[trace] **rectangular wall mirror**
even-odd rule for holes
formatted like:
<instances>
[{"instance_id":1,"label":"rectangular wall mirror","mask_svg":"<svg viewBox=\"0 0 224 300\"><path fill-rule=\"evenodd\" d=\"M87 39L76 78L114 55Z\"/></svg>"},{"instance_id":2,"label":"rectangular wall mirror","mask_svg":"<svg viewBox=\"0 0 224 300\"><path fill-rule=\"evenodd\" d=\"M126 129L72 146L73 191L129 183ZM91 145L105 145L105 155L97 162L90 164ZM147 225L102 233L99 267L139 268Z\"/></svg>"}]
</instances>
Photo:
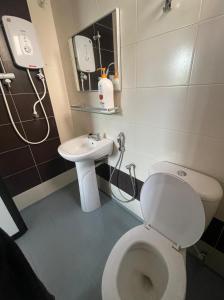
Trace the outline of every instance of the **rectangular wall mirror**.
<instances>
[{"instance_id":1,"label":"rectangular wall mirror","mask_svg":"<svg viewBox=\"0 0 224 300\"><path fill-rule=\"evenodd\" d=\"M105 68L109 78L113 83L115 91L121 91L121 77L120 32L119 11L118 7L110 13L97 21L86 28L75 34L70 38L69 43L71 55L76 82L77 90L81 92L90 91L98 91L98 84L102 71L100 68Z\"/></svg>"}]
</instances>

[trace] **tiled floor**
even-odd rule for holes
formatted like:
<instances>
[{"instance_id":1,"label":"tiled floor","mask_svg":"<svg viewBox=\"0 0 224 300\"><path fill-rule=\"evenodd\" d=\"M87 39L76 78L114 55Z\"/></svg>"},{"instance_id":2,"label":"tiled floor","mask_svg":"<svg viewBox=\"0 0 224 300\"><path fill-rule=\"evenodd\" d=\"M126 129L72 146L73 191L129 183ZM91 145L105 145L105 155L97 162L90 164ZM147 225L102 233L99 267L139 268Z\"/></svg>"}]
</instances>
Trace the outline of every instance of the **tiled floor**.
<instances>
[{"instance_id":1,"label":"tiled floor","mask_svg":"<svg viewBox=\"0 0 224 300\"><path fill-rule=\"evenodd\" d=\"M101 300L101 295L100 290L102 273L107 258L114 243L128 230L134 226L138 225L139 221L125 211L103 194L101 194L101 199L103 204L102 208L90 214L83 213L80 209L79 204L79 199L77 186L69 185L69 186L51 195L42 201L24 210L22 214L29 228L28 232L18 240L18 243L32 265L39 277L51 292L56 296L56 300ZM188 283L187 300L224 300L224 280L202 265L194 258L189 255L187 260L188 278Z\"/></svg>"}]
</instances>

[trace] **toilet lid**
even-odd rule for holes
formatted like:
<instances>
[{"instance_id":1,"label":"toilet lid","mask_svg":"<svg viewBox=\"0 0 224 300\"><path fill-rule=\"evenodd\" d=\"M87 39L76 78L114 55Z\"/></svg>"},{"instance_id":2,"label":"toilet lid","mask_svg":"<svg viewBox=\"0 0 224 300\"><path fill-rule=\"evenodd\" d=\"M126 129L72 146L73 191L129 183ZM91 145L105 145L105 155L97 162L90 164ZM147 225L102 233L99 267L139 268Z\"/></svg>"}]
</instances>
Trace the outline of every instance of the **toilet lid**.
<instances>
[{"instance_id":1,"label":"toilet lid","mask_svg":"<svg viewBox=\"0 0 224 300\"><path fill-rule=\"evenodd\" d=\"M143 185L140 198L142 213L146 224L149 225L163 235L173 242L178 246L182 248L186 248L193 245L200 239L205 227L205 214L202 202L198 194L194 191L190 185L173 175L162 173L158 173L150 176Z\"/></svg>"}]
</instances>

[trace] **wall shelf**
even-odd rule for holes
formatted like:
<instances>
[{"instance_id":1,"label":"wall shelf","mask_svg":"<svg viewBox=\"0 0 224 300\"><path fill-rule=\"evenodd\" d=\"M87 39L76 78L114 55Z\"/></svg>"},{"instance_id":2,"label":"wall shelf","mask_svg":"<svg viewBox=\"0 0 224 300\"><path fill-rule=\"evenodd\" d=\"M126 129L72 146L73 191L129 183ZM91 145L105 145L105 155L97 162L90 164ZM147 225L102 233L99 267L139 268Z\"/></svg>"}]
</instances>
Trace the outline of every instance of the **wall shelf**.
<instances>
[{"instance_id":1,"label":"wall shelf","mask_svg":"<svg viewBox=\"0 0 224 300\"><path fill-rule=\"evenodd\" d=\"M112 109L107 109L98 107L94 107L79 105L71 105L71 109L76 111L87 112L92 113L105 114L109 115L116 114L119 112L119 107L116 107L116 106Z\"/></svg>"}]
</instances>

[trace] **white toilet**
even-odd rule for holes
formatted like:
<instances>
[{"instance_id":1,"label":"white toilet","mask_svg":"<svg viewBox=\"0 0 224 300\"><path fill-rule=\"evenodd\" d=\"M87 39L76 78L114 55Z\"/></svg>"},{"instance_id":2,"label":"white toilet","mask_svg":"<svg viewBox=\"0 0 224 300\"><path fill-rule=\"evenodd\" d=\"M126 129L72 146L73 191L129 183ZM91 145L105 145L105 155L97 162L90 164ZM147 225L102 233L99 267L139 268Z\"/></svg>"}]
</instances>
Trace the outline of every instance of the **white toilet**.
<instances>
[{"instance_id":1,"label":"white toilet","mask_svg":"<svg viewBox=\"0 0 224 300\"><path fill-rule=\"evenodd\" d=\"M132 229L122 236L112 250L106 264L103 275L102 284L102 300L184 300L186 291L186 272L185 261L186 253L185 249L193 245L198 241L217 210L218 205L222 197L222 189L219 183L214 179L199 173L168 162L159 162L153 166L151 174L144 184L141 191L140 202L145 223Z\"/></svg>"}]
</instances>

